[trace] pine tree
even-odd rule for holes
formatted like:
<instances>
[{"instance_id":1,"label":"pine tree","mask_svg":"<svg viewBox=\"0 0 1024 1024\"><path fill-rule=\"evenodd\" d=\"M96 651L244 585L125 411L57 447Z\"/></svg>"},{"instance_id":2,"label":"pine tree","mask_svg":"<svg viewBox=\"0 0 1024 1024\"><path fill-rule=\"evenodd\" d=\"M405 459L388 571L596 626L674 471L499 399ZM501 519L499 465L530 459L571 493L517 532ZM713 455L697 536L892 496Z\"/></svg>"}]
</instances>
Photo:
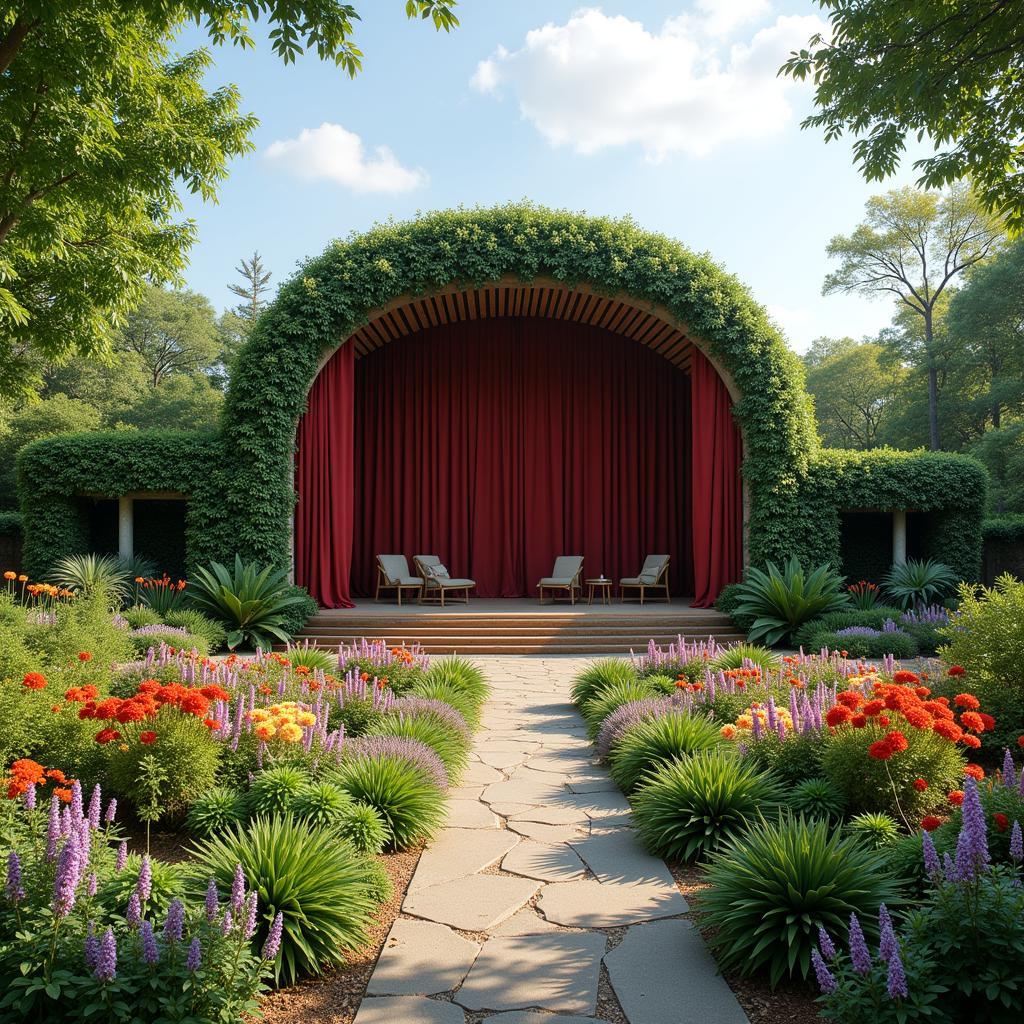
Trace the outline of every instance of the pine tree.
<instances>
[{"instance_id":1,"label":"pine tree","mask_svg":"<svg viewBox=\"0 0 1024 1024\"><path fill-rule=\"evenodd\" d=\"M270 289L268 283L272 275L270 271L266 270L258 252L255 252L250 260L242 259L235 271L244 279L244 284L229 283L229 290L243 300L235 309L236 314L252 326L269 302L261 296Z\"/></svg>"}]
</instances>

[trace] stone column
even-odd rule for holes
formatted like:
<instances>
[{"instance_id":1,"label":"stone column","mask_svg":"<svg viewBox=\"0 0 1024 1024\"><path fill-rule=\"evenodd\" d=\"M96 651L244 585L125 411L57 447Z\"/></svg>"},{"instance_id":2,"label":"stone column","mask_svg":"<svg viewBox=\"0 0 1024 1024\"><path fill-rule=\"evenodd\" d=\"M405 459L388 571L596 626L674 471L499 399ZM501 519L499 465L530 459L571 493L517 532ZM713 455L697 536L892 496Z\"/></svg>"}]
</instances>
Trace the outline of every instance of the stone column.
<instances>
[{"instance_id":1,"label":"stone column","mask_svg":"<svg viewBox=\"0 0 1024 1024\"><path fill-rule=\"evenodd\" d=\"M905 510L894 510L892 514L892 560L894 565L902 565L906 563L907 557L907 514Z\"/></svg>"},{"instance_id":2,"label":"stone column","mask_svg":"<svg viewBox=\"0 0 1024 1024\"><path fill-rule=\"evenodd\" d=\"M118 499L118 554L121 559L130 559L134 554L134 498L123 496Z\"/></svg>"}]
</instances>

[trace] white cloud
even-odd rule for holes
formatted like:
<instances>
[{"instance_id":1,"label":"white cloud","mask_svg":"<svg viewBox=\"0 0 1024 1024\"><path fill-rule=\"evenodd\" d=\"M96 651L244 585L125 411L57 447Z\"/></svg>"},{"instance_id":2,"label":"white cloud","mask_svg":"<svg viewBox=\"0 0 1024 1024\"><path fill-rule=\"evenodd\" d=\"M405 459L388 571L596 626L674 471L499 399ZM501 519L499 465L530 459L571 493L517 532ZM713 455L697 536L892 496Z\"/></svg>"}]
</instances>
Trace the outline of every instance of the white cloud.
<instances>
[{"instance_id":1,"label":"white cloud","mask_svg":"<svg viewBox=\"0 0 1024 1024\"><path fill-rule=\"evenodd\" d=\"M610 16L594 8L578 10L562 25L548 24L528 32L520 50L500 50L479 64L470 84L483 93L495 94L505 85L516 95L521 112L551 144L570 146L583 155L611 147L634 145L656 161L676 152L702 158L726 142L764 138L779 134L792 120L789 96L802 87L776 74L786 56L824 26L816 16L783 16L741 41L728 42L740 25L762 19L770 9L764 0L700 0L695 11L670 20L656 33L624 16Z\"/></svg>"},{"instance_id":2,"label":"white cloud","mask_svg":"<svg viewBox=\"0 0 1024 1024\"><path fill-rule=\"evenodd\" d=\"M273 141L264 152L265 159L301 179L309 181L325 180L339 184L358 192L402 192L414 189L426 183L427 175L422 170L403 167L388 146L378 146L368 158L361 137L337 124L325 122L317 128L304 128L296 138Z\"/></svg>"}]
</instances>

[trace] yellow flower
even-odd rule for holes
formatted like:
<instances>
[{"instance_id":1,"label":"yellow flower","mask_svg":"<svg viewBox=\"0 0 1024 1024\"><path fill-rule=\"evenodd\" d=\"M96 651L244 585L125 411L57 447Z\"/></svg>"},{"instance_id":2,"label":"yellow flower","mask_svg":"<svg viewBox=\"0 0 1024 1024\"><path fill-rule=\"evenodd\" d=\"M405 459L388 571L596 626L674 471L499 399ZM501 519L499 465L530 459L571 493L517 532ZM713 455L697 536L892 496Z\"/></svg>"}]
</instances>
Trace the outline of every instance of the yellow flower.
<instances>
[{"instance_id":1,"label":"yellow flower","mask_svg":"<svg viewBox=\"0 0 1024 1024\"><path fill-rule=\"evenodd\" d=\"M292 723L288 723L281 726L279 733L280 738L287 742L296 742L302 739L303 731L299 726Z\"/></svg>"},{"instance_id":2,"label":"yellow flower","mask_svg":"<svg viewBox=\"0 0 1024 1024\"><path fill-rule=\"evenodd\" d=\"M748 714L743 714L738 717L735 724L738 728L745 729L750 729L752 726L752 717Z\"/></svg>"},{"instance_id":3,"label":"yellow flower","mask_svg":"<svg viewBox=\"0 0 1024 1024\"><path fill-rule=\"evenodd\" d=\"M737 732L736 726L729 724L723 725L720 730L720 734L724 739L729 740L733 739L736 736Z\"/></svg>"},{"instance_id":4,"label":"yellow flower","mask_svg":"<svg viewBox=\"0 0 1024 1024\"><path fill-rule=\"evenodd\" d=\"M316 720L316 716L309 712L302 712L297 715L296 722L301 726L311 726L315 724Z\"/></svg>"},{"instance_id":5,"label":"yellow flower","mask_svg":"<svg viewBox=\"0 0 1024 1024\"><path fill-rule=\"evenodd\" d=\"M274 736L277 730L276 727L268 722L263 722L255 728L255 734L262 740L268 740Z\"/></svg>"}]
</instances>

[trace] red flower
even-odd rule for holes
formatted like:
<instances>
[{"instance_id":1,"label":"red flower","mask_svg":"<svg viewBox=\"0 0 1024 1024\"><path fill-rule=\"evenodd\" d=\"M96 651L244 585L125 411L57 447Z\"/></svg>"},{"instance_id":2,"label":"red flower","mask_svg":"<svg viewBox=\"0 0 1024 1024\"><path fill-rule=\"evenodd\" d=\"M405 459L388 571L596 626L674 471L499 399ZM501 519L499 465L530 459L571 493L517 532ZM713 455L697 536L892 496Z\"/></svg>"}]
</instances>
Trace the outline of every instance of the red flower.
<instances>
[{"instance_id":1,"label":"red flower","mask_svg":"<svg viewBox=\"0 0 1024 1024\"><path fill-rule=\"evenodd\" d=\"M1020 735L1022 736L1019 736L1017 742L1020 747L1024 748L1024 735Z\"/></svg>"},{"instance_id":2,"label":"red flower","mask_svg":"<svg viewBox=\"0 0 1024 1024\"><path fill-rule=\"evenodd\" d=\"M974 711L965 711L960 716L960 722L963 727L977 733L985 732L985 722L978 713Z\"/></svg>"},{"instance_id":3,"label":"red flower","mask_svg":"<svg viewBox=\"0 0 1024 1024\"><path fill-rule=\"evenodd\" d=\"M931 690L927 687L923 686L917 686L914 691L917 696L921 698L927 697L931 694Z\"/></svg>"},{"instance_id":4,"label":"red flower","mask_svg":"<svg viewBox=\"0 0 1024 1024\"><path fill-rule=\"evenodd\" d=\"M954 677L963 676L965 673L965 669L959 665L953 665L948 668L947 673L949 676Z\"/></svg>"},{"instance_id":5,"label":"red flower","mask_svg":"<svg viewBox=\"0 0 1024 1024\"><path fill-rule=\"evenodd\" d=\"M980 765L969 763L964 767L964 774L979 780L983 779L985 775L984 769Z\"/></svg>"},{"instance_id":6,"label":"red flower","mask_svg":"<svg viewBox=\"0 0 1024 1024\"><path fill-rule=\"evenodd\" d=\"M964 799L964 790L954 790L949 793L947 798L949 803L953 806L961 806Z\"/></svg>"},{"instance_id":7,"label":"red flower","mask_svg":"<svg viewBox=\"0 0 1024 1024\"><path fill-rule=\"evenodd\" d=\"M929 832L933 831L941 826L943 820L933 815L928 815L923 818L920 823L921 828Z\"/></svg>"},{"instance_id":8,"label":"red flower","mask_svg":"<svg viewBox=\"0 0 1024 1024\"><path fill-rule=\"evenodd\" d=\"M955 696L954 700L954 704L959 707L969 710L977 710L980 706L980 702L977 697L969 693L960 693Z\"/></svg>"},{"instance_id":9,"label":"red flower","mask_svg":"<svg viewBox=\"0 0 1024 1024\"><path fill-rule=\"evenodd\" d=\"M199 717L205 716L210 702L198 692L190 692L180 699L179 706L181 711Z\"/></svg>"},{"instance_id":10,"label":"red flower","mask_svg":"<svg viewBox=\"0 0 1024 1024\"><path fill-rule=\"evenodd\" d=\"M837 727L849 721L852 717L850 709L842 704L837 704L828 711L826 715L826 722L831 727Z\"/></svg>"},{"instance_id":11,"label":"red flower","mask_svg":"<svg viewBox=\"0 0 1024 1024\"><path fill-rule=\"evenodd\" d=\"M873 699L865 703L863 710L864 714L871 718L878 715L885 706L883 701L879 699Z\"/></svg>"},{"instance_id":12,"label":"red flower","mask_svg":"<svg viewBox=\"0 0 1024 1024\"><path fill-rule=\"evenodd\" d=\"M912 727L919 729L930 729L933 724L933 717L922 708L916 707L907 707L902 712L905 719Z\"/></svg>"},{"instance_id":13,"label":"red flower","mask_svg":"<svg viewBox=\"0 0 1024 1024\"><path fill-rule=\"evenodd\" d=\"M200 688L199 693L211 701L228 701L230 698L230 694L218 685L208 685Z\"/></svg>"},{"instance_id":14,"label":"red flower","mask_svg":"<svg viewBox=\"0 0 1024 1024\"><path fill-rule=\"evenodd\" d=\"M133 700L123 702L115 717L118 722L123 723L137 722L144 720L147 716L145 707Z\"/></svg>"},{"instance_id":15,"label":"red flower","mask_svg":"<svg viewBox=\"0 0 1024 1024\"><path fill-rule=\"evenodd\" d=\"M880 725L884 727L888 726L891 720L889 716L885 715L880 715L878 719Z\"/></svg>"},{"instance_id":16,"label":"red flower","mask_svg":"<svg viewBox=\"0 0 1024 1024\"><path fill-rule=\"evenodd\" d=\"M221 727L220 723L214 719L206 718L204 721L204 725L208 728L213 731L219 730Z\"/></svg>"},{"instance_id":17,"label":"red flower","mask_svg":"<svg viewBox=\"0 0 1024 1024\"><path fill-rule=\"evenodd\" d=\"M156 740L157 736L156 732L152 731L144 731L139 733L139 742L146 745L152 744Z\"/></svg>"},{"instance_id":18,"label":"red flower","mask_svg":"<svg viewBox=\"0 0 1024 1024\"><path fill-rule=\"evenodd\" d=\"M921 678L913 672L905 670L898 670L893 674L892 679L894 683L901 684L918 684Z\"/></svg>"},{"instance_id":19,"label":"red flower","mask_svg":"<svg viewBox=\"0 0 1024 1024\"><path fill-rule=\"evenodd\" d=\"M926 780L922 778L916 778L912 784L914 789L919 792L924 792L929 788Z\"/></svg>"},{"instance_id":20,"label":"red flower","mask_svg":"<svg viewBox=\"0 0 1024 1024\"><path fill-rule=\"evenodd\" d=\"M855 728L861 728L865 727L867 720L866 716L861 713L857 713L851 719L851 725Z\"/></svg>"},{"instance_id":21,"label":"red flower","mask_svg":"<svg viewBox=\"0 0 1024 1024\"><path fill-rule=\"evenodd\" d=\"M103 728L95 736L95 741L101 744L105 744L120 738L120 734L116 729L110 728Z\"/></svg>"},{"instance_id":22,"label":"red flower","mask_svg":"<svg viewBox=\"0 0 1024 1024\"><path fill-rule=\"evenodd\" d=\"M964 734L962 729L956 723L945 720L940 720L935 722L932 728L935 733L952 742L959 742L962 738Z\"/></svg>"},{"instance_id":23,"label":"red flower","mask_svg":"<svg viewBox=\"0 0 1024 1024\"><path fill-rule=\"evenodd\" d=\"M894 750L886 740L880 740L871 744L868 749L868 753L871 758L879 760L887 760L891 758Z\"/></svg>"},{"instance_id":24,"label":"red flower","mask_svg":"<svg viewBox=\"0 0 1024 1024\"><path fill-rule=\"evenodd\" d=\"M1006 815L1000 812L995 812L993 815L993 820L999 832L1006 832L1009 827L1009 820Z\"/></svg>"},{"instance_id":25,"label":"red flower","mask_svg":"<svg viewBox=\"0 0 1024 1024\"><path fill-rule=\"evenodd\" d=\"M41 673L35 672L29 672L23 676L22 684L26 689L33 690L40 690L46 687L47 683L46 679Z\"/></svg>"},{"instance_id":26,"label":"red flower","mask_svg":"<svg viewBox=\"0 0 1024 1024\"><path fill-rule=\"evenodd\" d=\"M162 689L161 683L155 679L148 679L143 681L139 684L137 689L138 693L147 694L154 694Z\"/></svg>"},{"instance_id":27,"label":"red flower","mask_svg":"<svg viewBox=\"0 0 1024 1024\"><path fill-rule=\"evenodd\" d=\"M978 712L979 717L981 718L986 731L992 731L995 727L996 722L994 717L984 712Z\"/></svg>"},{"instance_id":28,"label":"red flower","mask_svg":"<svg viewBox=\"0 0 1024 1024\"><path fill-rule=\"evenodd\" d=\"M94 700L98 695L98 688L92 684L88 684L80 687L72 687L65 692L65 700L72 702L83 703L87 701Z\"/></svg>"},{"instance_id":29,"label":"red flower","mask_svg":"<svg viewBox=\"0 0 1024 1024\"><path fill-rule=\"evenodd\" d=\"M99 719L114 719L118 713L123 702L120 698L110 697L96 704L94 710L92 717Z\"/></svg>"},{"instance_id":30,"label":"red flower","mask_svg":"<svg viewBox=\"0 0 1024 1024\"><path fill-rule=\"evenodd\" d=\"M92 656L91 652L87 651L83 651L78 653L77 657L80 662L88 662L92 660Z\"/></svg>"},{"instance_id":31,"label":"red flower","mask_svg":"<svg viewBox=\"0 0 1024 1024\"><path fill-rule=\"evenodd\" d=\"M860 694L852 691L843 691L838 694L836 698L837 702L849 708L854 709L859 707L862 703L862 698Z\"/></svg>"},{"instance_id":32,"label":"red flower","mask_svg":"<svg viewBox=\"0 0 1024 1024\"><path fill-rule=\"evenodd\" d=\"M908 746L908 742L904 734L900 731L894 730L887 735L885 740L891 747L894 753L898 753L907 750Z\"/></svg>"},{"instance_id":33,"label":"red flower","mask_svg":"<svg viewBox=\"0 0 1024 1024\"><path fill-rule=\"evenodd\" d=\"M969 734L964 734L961 739L961 742L967 747L971 749L979 749L982 745L979 737Z\"/></svg>"}]
</instances>

